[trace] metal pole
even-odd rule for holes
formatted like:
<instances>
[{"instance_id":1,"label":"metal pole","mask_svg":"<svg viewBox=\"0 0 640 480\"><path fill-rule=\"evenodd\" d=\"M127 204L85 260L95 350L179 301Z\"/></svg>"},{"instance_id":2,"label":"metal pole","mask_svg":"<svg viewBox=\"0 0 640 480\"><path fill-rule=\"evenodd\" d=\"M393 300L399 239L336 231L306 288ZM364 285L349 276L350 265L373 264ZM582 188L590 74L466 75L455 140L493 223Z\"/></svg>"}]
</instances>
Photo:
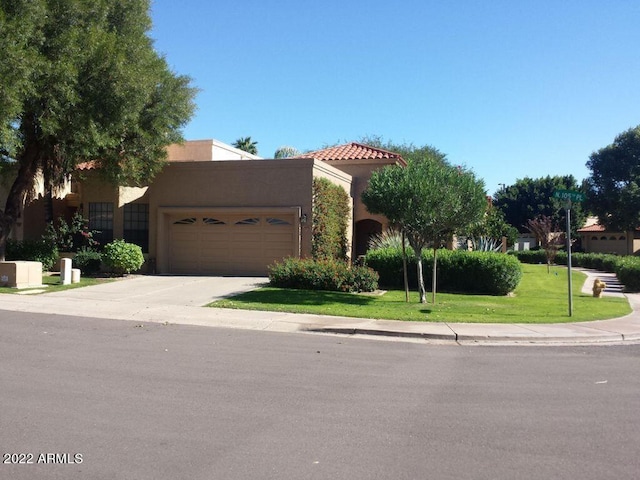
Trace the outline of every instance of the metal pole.
<instances>
[{"instance_id":1,"label":"metal pole","mask_svg":"<svg viewBox=\"0 0 640 480\"><path fill-rule=\"evenodd\" d=\"M568 294L569 316L571 317L573 312L572 291L572 278L571 271L572 267L571 250L571 233L570 221L571 201L569 200L567 204L566 213L566 236L567 258L568 282Z\"/></svg>"}]
</instances>

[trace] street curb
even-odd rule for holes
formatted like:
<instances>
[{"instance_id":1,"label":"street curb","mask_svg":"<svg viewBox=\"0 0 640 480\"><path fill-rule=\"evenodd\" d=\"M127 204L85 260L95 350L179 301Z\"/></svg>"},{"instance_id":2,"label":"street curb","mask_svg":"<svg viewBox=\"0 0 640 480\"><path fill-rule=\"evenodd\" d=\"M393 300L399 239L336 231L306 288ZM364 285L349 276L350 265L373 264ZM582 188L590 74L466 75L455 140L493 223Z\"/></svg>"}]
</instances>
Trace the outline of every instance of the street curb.
<instances>
[{"instance_id":1,"label":"street curb","mask_svg":"<svg viewBox=\"0 0 640 480\"><path fill-rule=\"evenodd\" d=\"M428 340L448 341L457 343L486 344L498 343L505 344L547 344L551 345L564 344L577 345L623 343L640 342L640 334L625 335L621 334L613 334L593 336L525 336L520 337L512 336L470 335L458 334L454 332L450 334L437 334L425 332L407 332L349 327L345 328L335 327L310 327L300 329L300 331L315 333L323 333L352 336L359 335L378 337L405 338Z\"/></svg>"},{"instance_id":2,"label":"street curb","mask_svg":"<svg viewBox=\"0 0 640 480\"><path fill-rule=\"evenodd\" d=\"M441 340L457 342L457 334L437 334L421 332L406 332L377 329L358 328L350 327L345 328L335 327L311 327L300 329L303 331L314 333L330 333L344 335L357 335L380 336L408 338Z\"/></svg>"}]
</instances>

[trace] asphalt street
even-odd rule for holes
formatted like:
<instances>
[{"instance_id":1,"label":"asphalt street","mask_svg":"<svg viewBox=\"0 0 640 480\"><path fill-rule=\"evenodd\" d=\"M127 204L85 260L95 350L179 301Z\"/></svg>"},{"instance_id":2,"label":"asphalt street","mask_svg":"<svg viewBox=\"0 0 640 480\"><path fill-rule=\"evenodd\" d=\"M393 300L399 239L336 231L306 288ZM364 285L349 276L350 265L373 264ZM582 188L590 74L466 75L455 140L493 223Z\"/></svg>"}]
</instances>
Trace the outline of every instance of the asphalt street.
<instances>
[{"instance_id":1,"label":"asphalt street","mask_svg":"<svg viewBox=\"0 0 640 480\"><path fill-rule=\"evenodd\" d=\"M433 345L321 335L279 333L0 311L0 442L3 456L0 479L401 479L636 479L640 470L640 352L639 346L509 347Z\"/></svg>"}]
</instances>

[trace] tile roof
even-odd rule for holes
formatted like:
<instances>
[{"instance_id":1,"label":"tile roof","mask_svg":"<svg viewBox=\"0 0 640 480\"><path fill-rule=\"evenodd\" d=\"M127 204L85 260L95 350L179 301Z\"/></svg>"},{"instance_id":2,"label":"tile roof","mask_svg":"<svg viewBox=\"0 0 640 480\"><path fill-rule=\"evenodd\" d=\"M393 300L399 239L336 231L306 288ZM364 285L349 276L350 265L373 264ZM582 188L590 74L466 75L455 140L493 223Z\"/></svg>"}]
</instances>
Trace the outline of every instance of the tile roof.
<instances>
[{"instance_id":1,"label":"tile roof","mask_svg":"<svg viewBox=\"0 0 640 480\"><path fill-rule=\"evenodd\" d=\"M609 231L611 230L607 230L604 226L598 224L594 224L578 229L578 232L588 233L591 232L602 232ZM634 230L639 231L640 231L640 227L639 227Z\"/></svg>"},{"instance_id":2,"label":"tile roof","mask_svg":"<svg viewBox=\"0 0 640 480\"><path fill-rule=\"evenodd\" d=\"M97 161L93 160L94 161L90 161L79 163L76 167L77 170L91 170L100 168L101 164Z\"/></svg>"},{"instance_id":3,"label":"tile roof","mask_svg":"<svg viewBox=\"0 0 640 480\"><path fill-rule=\"evenodd\" d=\"M400 154L358 143L353 142L348 144L331 147L316 151L303 154L296 158L313 158L317 160L326 161L365 160L380 159L394 159L403 166L407 164Z\"/></svg>"},{"instance_id":4,"label":"tile roof","mask_svg":"<svg viewBox=\"0 0 640 480\"><path fill-rule=\"evenodd\" d=\"M601 232L605 231L605 227L598 224L594 224L578 229L578 232Z\"/></svg>"}]
</instances>

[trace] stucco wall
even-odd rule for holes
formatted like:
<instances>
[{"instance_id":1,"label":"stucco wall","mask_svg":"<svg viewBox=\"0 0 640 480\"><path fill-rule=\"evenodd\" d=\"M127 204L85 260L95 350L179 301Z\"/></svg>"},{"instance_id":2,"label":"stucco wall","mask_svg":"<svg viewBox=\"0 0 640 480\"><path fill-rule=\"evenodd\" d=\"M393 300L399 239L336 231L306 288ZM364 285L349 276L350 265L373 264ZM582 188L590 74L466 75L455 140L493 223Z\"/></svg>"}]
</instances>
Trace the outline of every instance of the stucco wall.
<instances>
[{"instance_id":1,"label":"stucco wall","mask_svg":"<svg viewBox=\"0 0 640 480\"><path fill-rule=\"evenodd\" d=\"M158 237L166 234L166 226L161 224L162 217L154 213L160 210L181 207L241 208L294 207L300 209L301 216L306 216L307 222L300 224L301 233L300 246L301 256L310 256L311 246L312 184L314 176L322 176L350 191L350 177L333 168L311 159L283 159L281 160L251 160L216 162L191 162L169 164L155 179L148 191L151 216L150 221L150 256L164 253L156 251L156 246L165 244L164 239Z\"/></svg>"},{"instance_id":2,"label":"stucco wall","mask_svg":"<svg viewBox=\"0 0 640 480\"><path fill-rule=\"evenodd\" d=\"M326 161L326 163L346 173L352 177L352 194L354 205L354 223L361 220L370 219L374 220L382 224L383 230L387 228L388 224L386 217L368 212L361 200L361 194L367 187L373 171L389 165L394 165L395 161L391 159L376 159L374 160L361 160L347 161L343 160L337 161Z\"/></svg>"},{"instance_id":3,"label":"stucco wall","mask_svg":"<svg viewBox=\"0 0 640 480\"><path fill-rule=\"evenodd\" d=\"M581 234L581 240L583 251L591 253L611 253L621 255L636 254L640 254L640 232L624 232L586 232Z\"/></svg>"},{"instance_id":4,"label":"stucco wall","mask_svg":"<svg viewBox=\"0 0 640 480\"><path fill-rule=\"evenodd\" d=\"M174 144L167 147L168 161L172 162L195 161L207 161L250 160L262 159L259 156L250 154L225 143L211 139L206 140L195 140L187 141L182 144Z\"/></svg>"}]
</instances>

